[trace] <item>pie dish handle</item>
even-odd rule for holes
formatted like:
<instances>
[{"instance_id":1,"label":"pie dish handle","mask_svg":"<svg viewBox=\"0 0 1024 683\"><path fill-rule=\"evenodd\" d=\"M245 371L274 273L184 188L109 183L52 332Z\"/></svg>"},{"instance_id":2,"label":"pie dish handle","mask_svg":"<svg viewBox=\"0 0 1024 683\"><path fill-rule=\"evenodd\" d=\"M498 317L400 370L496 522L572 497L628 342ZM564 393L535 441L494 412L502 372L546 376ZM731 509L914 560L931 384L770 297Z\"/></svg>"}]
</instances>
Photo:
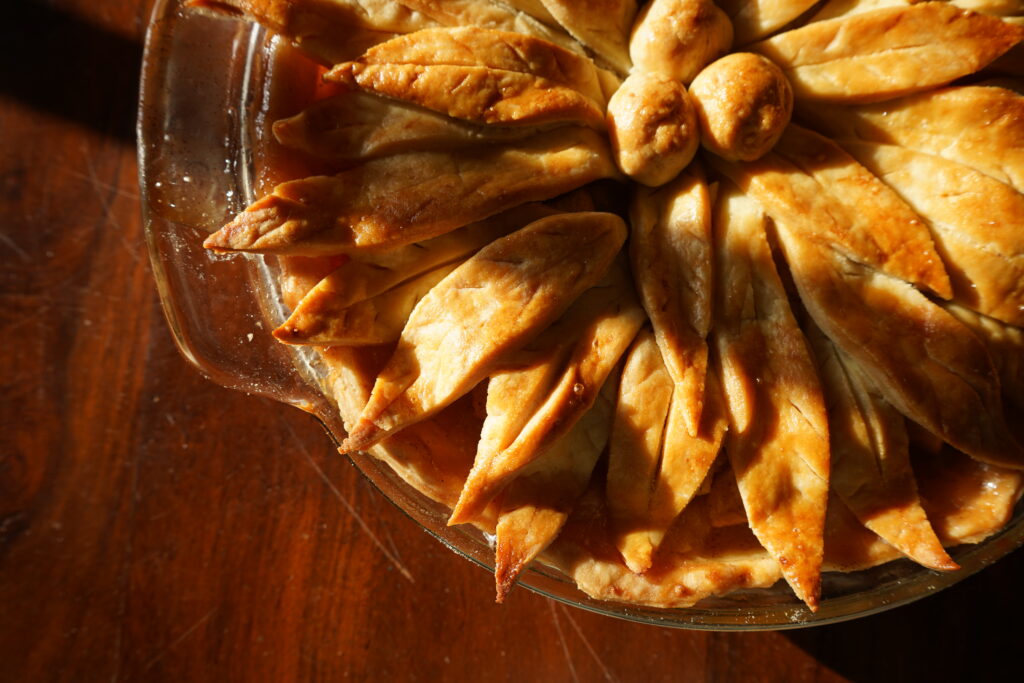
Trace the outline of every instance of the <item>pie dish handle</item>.
<instances>
[{"instance_id":1,"label":"pie dish handle","mask_svg":"<svg viewBox=\"0 0 1024 683\"><path fill-rule=\"evenodd\" d=\"M244 137L253 93L247 92L253 50L263 49L263 31L251 25L182 11L182 0L161 0L156 3L146 37L137 125L140 187L147 247L164 312L177 346L185 358L211 380L226 387L292 404L316 415L335 436L344 434L333 407L313 385L316 369L301 356L282 347L268 332L283 318L270 263L259 257L214 254L202 247L203 239L241 209L251 183L250 144Z\"/></svg>"}]
</instances>

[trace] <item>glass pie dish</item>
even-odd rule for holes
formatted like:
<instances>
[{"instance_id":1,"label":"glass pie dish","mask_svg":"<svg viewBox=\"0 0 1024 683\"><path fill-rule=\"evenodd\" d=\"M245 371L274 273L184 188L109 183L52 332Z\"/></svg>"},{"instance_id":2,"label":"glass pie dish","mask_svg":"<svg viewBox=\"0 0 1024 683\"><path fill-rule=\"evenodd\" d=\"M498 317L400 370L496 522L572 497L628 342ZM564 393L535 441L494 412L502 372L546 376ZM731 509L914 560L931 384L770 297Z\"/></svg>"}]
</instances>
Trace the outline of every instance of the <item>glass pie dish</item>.
<instances>
[{"instance_id":1,"label":"glass pie dish","mask_svg":"<svg viewBox=\"0 0 1024 683\"><path fill-rule=\"evenodd\" d=\"M175 341L185 357L211 380L228 387L272 398L313 413L336 444L346 435L333 400L321 390L326 371L316 354L305 348L278 344L269 333L287 318L274 257L216 254L202 247L203 239L256 198L261 135L265 135L268 102L277 74L272 63L276 42L260 27L185 11L178 0L157 2L146 41L139 119L140 178L147 239L158 288ZM594 599L580 591L570 577L537 562L519 578L524 587L574 606L624 619L672 627L721 630L749 630L791 628L835 622L871 614L919 599L969 576L1024 543L1024 506L1018 504L1012 522L980 544L954 547L949 552L962 569L940 574L903 559L859 572L823 574L821 607L814 613L796 599L782 581L769 589L746 590L704 600L688 609L650 608ZM448 510L407 484L387 464L369 455L356 453L349 457L386 497L451 549L489 570L493 567L493 538L468 525L447 527Z\"/></svg>"}]
</instances>

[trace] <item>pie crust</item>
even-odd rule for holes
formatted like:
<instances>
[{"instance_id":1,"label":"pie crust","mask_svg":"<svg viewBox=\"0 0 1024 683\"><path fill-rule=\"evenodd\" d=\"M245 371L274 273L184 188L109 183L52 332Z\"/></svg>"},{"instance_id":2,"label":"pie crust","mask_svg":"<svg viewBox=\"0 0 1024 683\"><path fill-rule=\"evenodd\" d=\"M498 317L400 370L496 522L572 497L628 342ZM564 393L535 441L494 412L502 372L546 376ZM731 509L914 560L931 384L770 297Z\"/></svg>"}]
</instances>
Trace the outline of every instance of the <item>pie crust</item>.
<instances>
[{"instance_id":1,"label":"pie crust","mask_svg":"<svg viewBox=\"0 0 1024 683\"><path fill-rule=\"evenodd\" d=\"M1024 241L1023 97L1015 80L986 81L1021 49L1023 5L1013 2L757 2L656 0L638 7L630 0L191 0L190 6L244 15L302 49L325 84L273 126L274 156L290 162L262 168L266 192L204 243L215 251L276 255L289 318L273 332L282 343L312 346L330 372L325 386L349 431L341 451L366 450L386 462L415 489L452 510L450 524L473 524L496 537L495 574L499 602L535 558L560 570L594 598L661 607L688 607L709 596L785 582L813 610L820 604L822 571L855 571L904 557L941 572L958 568L945 547L981 541L1007 524L1024 489ZM768 69L732 90L717 88L709 64L727 52L754 53L726 59ZM732 92L710 117L693 116L686 87L692 80L697 98ZM694 157L699 125L704 135L727 131ZM777 92L775 109L756 110L761 91Z\"/></svg>"}]
</instances>

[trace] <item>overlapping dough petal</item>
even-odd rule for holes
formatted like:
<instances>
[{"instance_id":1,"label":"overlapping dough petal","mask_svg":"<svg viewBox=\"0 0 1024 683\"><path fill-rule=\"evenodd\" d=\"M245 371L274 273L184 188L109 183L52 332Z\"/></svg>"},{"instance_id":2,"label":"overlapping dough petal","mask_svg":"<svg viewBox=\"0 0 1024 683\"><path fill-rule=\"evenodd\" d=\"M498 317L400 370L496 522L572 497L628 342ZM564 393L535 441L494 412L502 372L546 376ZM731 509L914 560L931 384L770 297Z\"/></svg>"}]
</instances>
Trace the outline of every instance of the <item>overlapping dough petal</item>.
<instances>
[{"instance_id":1,"label":"overlapping dough petal","mask_svg":"<svg viewBox=\"0 0 1024 683\"><path fill-rule=\"evenodd\" d=\"M205 246L216 250L303 255L334 254L358 250L391 248L428 239L526 202L551 198L600 178L613 177L617 174L605 141L589 129L567 128L540 134L517 146L490 146L483 149L409 153L372 160L333 176L318 176L282 183L205 241Z\"/></svg>"},{"instance_id":2,"label":"overlapping dough petal","mask_svg":"<svg viewBox=\"0 0 1024 683\"><path fill-rule=\"evenodd\" d=\"M829 479L829 433L825 404L816 370L803 335L792 314L782 282L776 272L766 234L767 219L754 201L730 187L720 188L715 221L717 284L715 338L731 425L725 445L735 473L751 529L768 552L780 563L782 572L798 597L815 610L818 602Z\"/></svg>"},{"instance_id":3,"label":"overlapping dough petal","mask_svg":"<svg viewBox=\"0 0 1024 683\"><path fill-rule=\"evenodd\" d=\"M930 89L979 70L1024 39L1024 28L1010 25L997 18L966 11L944 3L932 2L903 7L888 8L812 23L752 45L750 50L762 53L781 67L791 82L796 98L845 102L879 101Z\"/></svg>"},{"instance_id":4,"label":"overlapping dough petal","mask_svg":"<svg viewBox=\"0 0 1024 683\"><path fill-rule=\"evenodd\" d=\"M400 338L396 350L376 380L372 394L343 447L344 452L366 448L392 433L426 418L464 394L485 377L502 354L515 350L559 316L577 297L602 277L626 237L623 221L612 214L580 213L546 217L488 245L449 275L417 304Z\"/></svg>"},{"instance_id":5,"label":"overlapping dough petal","mask_svg":"<svg viewBox=\"0 0 1024 683\"><path fill-rule=\"evenodd\" d=\"M508 126L559 123L577 123L603 130L605 98L597 68L589 60L546 41L514 33L473 28L438 28L404 35L370 49L357 60L337 65L325 78L380 95L402 100L457 118L482 123Z\"/></svg>"}]
</instances>

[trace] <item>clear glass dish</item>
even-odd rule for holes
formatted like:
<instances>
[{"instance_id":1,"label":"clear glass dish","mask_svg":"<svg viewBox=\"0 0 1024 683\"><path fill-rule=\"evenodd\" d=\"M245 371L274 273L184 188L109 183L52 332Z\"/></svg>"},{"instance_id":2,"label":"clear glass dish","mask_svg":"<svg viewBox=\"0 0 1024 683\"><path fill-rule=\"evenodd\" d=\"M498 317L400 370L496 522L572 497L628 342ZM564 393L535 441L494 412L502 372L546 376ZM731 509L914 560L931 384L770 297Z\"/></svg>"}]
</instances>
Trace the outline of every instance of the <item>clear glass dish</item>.
<instances>
[{"instance_id":1,"label":"clear glass dish","mask_svg":"<svg viewBox=\"0 0 1024 683\"><path fill-rule=\"evenodd\" d=\"M266 95L270 41L264 30L247 23L215 18L183 9L181 0L158 0L147 34L138 125L140 179L146 234L155 278L170 327L181 353L211 380L228 387L272 398L314 414L337 444L344 434L336 409L318 388L321 372L314 354L277 343L268 332L285 319L271 259L243 256L219 257L201 247L204 236L221 226L253 199L254 174L253 145ZM705 600L690 609L657 609L596 600L578 590L574 582L556 570L537 564L522 575L520 585L569 605L623 619L671 627L716 630L755 630L795 628L841 621L872 614L917 600L963 579L1024 544L1024 505L1018 505L1011 524L982 543L953 548L950 553L963 569L952 573L937 573L903 560L856 573L825 573L820 610L812 614L781 582L772 589L735 592L727 596ZM351 456L357 467L391 501L449 548L490 571L494 550L483 533L467 527L447 527L448 511L409 486L382 462L363 453Z\"/></svg>"}]
</instances>

